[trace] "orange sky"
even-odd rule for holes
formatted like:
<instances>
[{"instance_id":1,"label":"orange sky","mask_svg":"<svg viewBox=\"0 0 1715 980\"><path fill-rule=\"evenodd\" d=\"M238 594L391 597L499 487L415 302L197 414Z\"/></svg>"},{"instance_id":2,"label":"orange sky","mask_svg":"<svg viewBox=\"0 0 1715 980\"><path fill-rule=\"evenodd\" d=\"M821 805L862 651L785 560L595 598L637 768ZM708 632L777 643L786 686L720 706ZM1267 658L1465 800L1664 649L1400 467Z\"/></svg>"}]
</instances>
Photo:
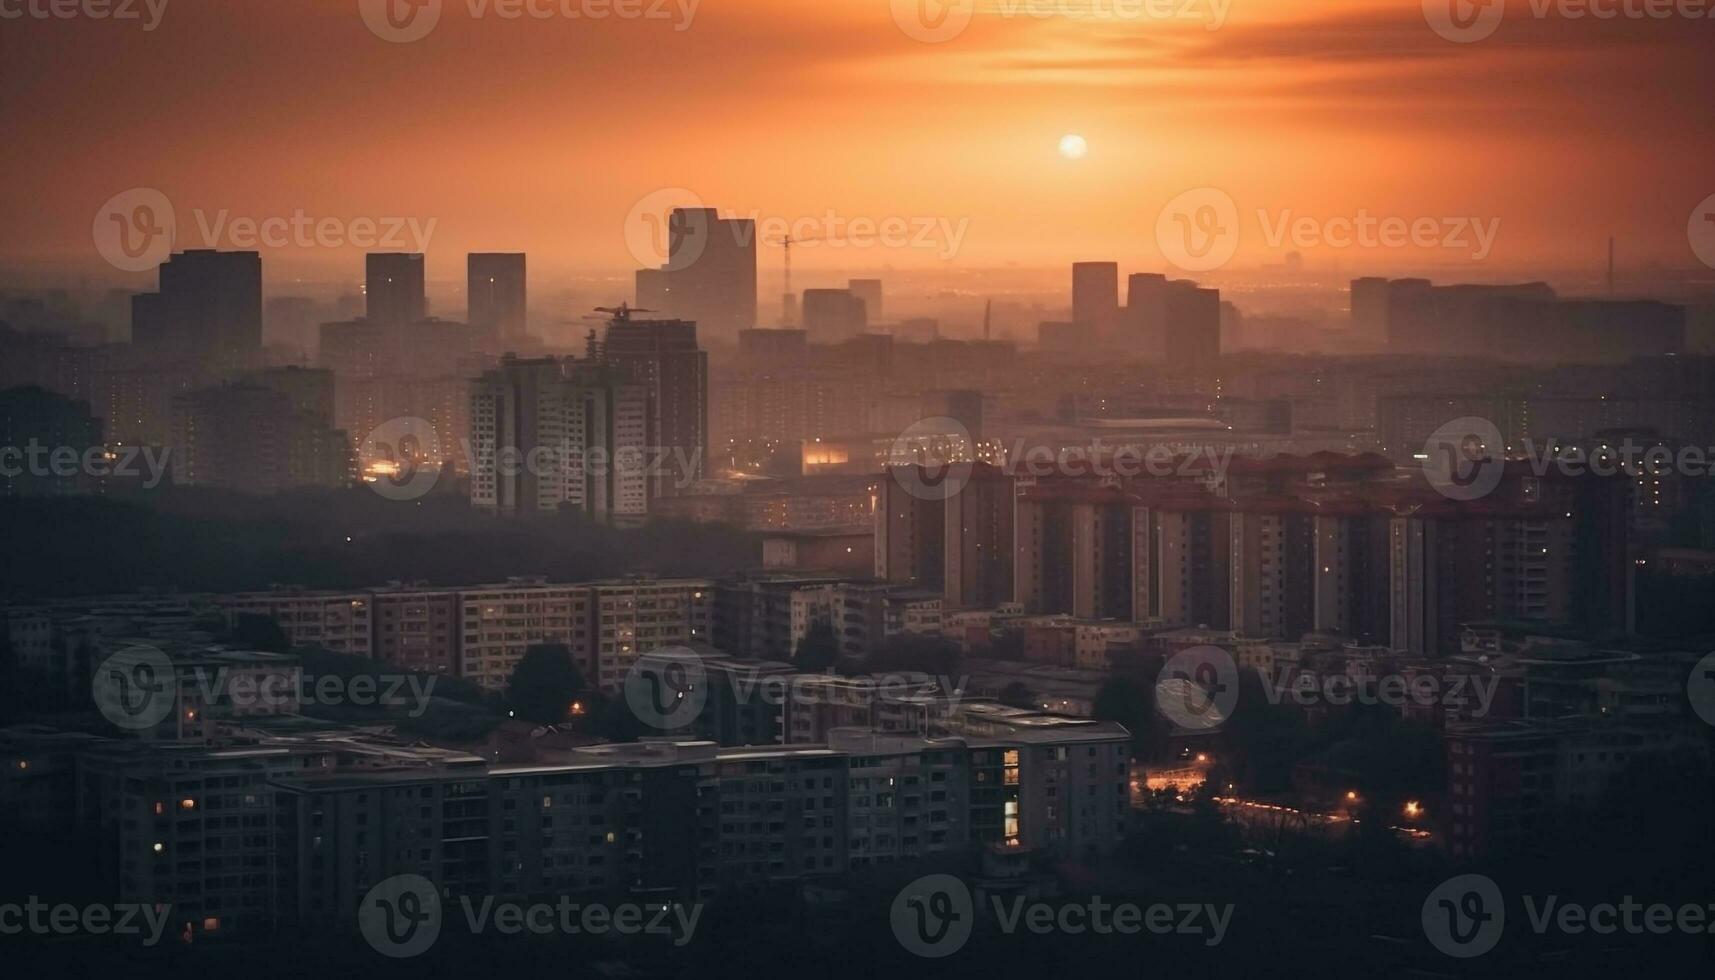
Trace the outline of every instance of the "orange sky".
<instances>
[{"instance_id":1,"label":"orange sky","mask_svg":"<svg viewBox=\"0 0 1715 980\"><path fill-rule=\"evenodd\" d=\"M355 0L169 0L154 31L135 22L0 18L1 259L74 261L108 273L91 245L91 218L110 196L136 186L162 190L178 212L181 247L195 211L253 218L431 218L430 276L456 278L467 250L527 250L538 275L632 268L624 226L635 202L662 188L685 187L713 206L780 219L888 219L963 228L955 256L935 240L913 247L801 250L803 266L1055 265L1081 258L1114 258L1135 269L1163 264L1153 231L1164 203L1189 187L1218 186L1237 202L1244 236L1234 266L1278 261L1255 212L1325 219L1358 215L1499 220L1492 267L1593 261L1612 232L1630 257L1690 265L1686 218L1715 187L1709 91L1715 90L1715 20L1573 20L1516 2L1492 39L1457 45L1431 31L1419 2L1221 0L1226 19L1212 31L1213 0L983 0L964 33L940 44L915 41L895 20L918 0L701 0L690 20L472 17L470 0L446 0L434 30L417 42L389 44L366 28ZM357 273L357 249L291 246L263 250L270 277ZM1395 269L1465 258L1442 249L1307 248L1307 261ZM1063 160L1055 145L1069 131L1088 139L1087 158ZM1130 16L1147 3L1189 8L1188 20ZM1032 16L1027 12L1092 7L1128 12L1104 17ZM631 0L680 12L691 0ZM0 0L5 12L47 0Z\"/></svg>"}]
</instances>

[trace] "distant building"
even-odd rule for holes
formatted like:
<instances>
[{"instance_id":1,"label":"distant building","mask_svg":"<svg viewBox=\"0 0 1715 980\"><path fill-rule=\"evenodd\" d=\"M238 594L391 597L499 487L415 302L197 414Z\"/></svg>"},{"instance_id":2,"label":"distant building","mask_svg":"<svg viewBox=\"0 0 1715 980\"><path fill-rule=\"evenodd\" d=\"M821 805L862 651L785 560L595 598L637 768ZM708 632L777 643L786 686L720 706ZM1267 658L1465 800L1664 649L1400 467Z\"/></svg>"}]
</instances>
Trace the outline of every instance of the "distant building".
<instances>
[{"instance_id":1,"label":"distant building","mask_svg":"<svg viewBox=\"0 0 1715 980\"><path fill-rule=\"evenodd\" d=\"M522 253L470 253L467 257L467 320L470 325L502 340L515 340L527 337L526 318L526 256Z\"/></svg>"},{"instance_id":2,"label":"distant building","mask_svg":"<svg viewBox=\"0 0 1715 980\"><path fill-rule=\"evenodd\" d=\"M639 307L697 323L707 335L728 338L757 325L757 249L755 221L748 218L723 219L714 208L677 208L670 213L668 224L668 259L660 270L642 270L637 277L635 298Z\"/></svg>"},{"instance_id":3,"label":"distant building","mask_svg":"<svg viewBox=\"0 0 1715 980\"><path fill-rule=\"evenodd\" d=\"M225 488L265 494L302 486L339 487L349 485L356 477L353 450L345 432L333 428L329 417L301 410L301 398L251 381L196 390L174 398L171 468L175 483Z\"/></svg>"},{"instance_id":4,"label":"distant building","mask_svg":"<svg viewBox=\"0 0 1715 980\"><path fill-rule=\"evenodd\" d=\"M96 480L84 467L88 454L104 452L102 420L91 416L88 404L31 386L0 390L0 496L14 496L71 493L89 490ZM75 454L75 460L68 466L65 457L68 452Z\"/></svg>"},{"instance_id":5,"label":"distant building","mask_svg":"<svg viewBox=\"0 0 1715 980\"><path fill-rule=\"evenodd\" d=\"M812 340L819 343L832 343L858 336L867 330L868 316L863 300L847 289L805 289L802 296L802 318L805 331Z\"/></svg>"},{"instance_id":6,"label":"distant building","mask_svg":"<svg viewBox=\"0 0 1715 980\"><path fill-rule=\"evenodd\" d=\"M609 323L600 349L605 363L619 383L640 386L648 392L650 428L644 465L652 469L651 497L668 497L689 488L705 471L709 439L707 354L698 346L697 323L678 320L645 320L624 318Z\"/></svg>"},{"instance_id":7,"label":"distant building","mask_svg":"<svg viewBox=\"0 0 1715 980\"><path fill-rule=\"evenodd\" d=\"M1072 322L1093 328L1097 337L1104 340L1112 335L1118 320L1118 264L1113 262L1079 262L1072 265Z\"/></svg>"},{"instance_id":8,"label":"distant building","mask_svg":"<svg viewBox=\"0 0 1715 980\"><path fill-rule=\"evenodd\" d=\"M1164 349L1165 360L1168 366L1195 371L1208 371L1217 367L1221 350L1221 303L1219 290L1199 288L1193 283L1183 280L1170 282L1166 295Z\"/></svg>"},{"instance_id":9,"label":"distant building","mask_svg":"<svg viewBox=\"0 0 1715 980\"><path fill-rule=\"evenodd\" d=\"M878 323L884 319L883 306L883 281L879 279L850 279L848 283L847 290L864 303L866 316L869 323Z\"/></svg>"},{"instance_id":10,"label":"distant building","mask_svg":"<svg viewBox=\"0 0 1715 980\"><path fill-rule=\"evenodd\" d=\"M207 363L229 365L247 363L262 347L262 311L261 260L258 252L224 252L212 250L194 250L173 254L159 269L158 291L136 295L132 302L132 341L142 353L153 358L183 358Z\"/></svg>"},{"instance_id":11,"label":"distant building","mask_svg":"<svg viewBox=\"0 0 1715 980\"><path fill-rule=\"evenodd\" d=\"M551 512L566 504L602 521L641 520L648 512L648 471L643 464L650 441L652 399L648 385L620 383L604 375L599 367L551 358L523 359L508 356L499 366L470 383L471 497L474 506L504 514Z\"/></svg>"},{"instance_id":12,"label":"distant building","mask_svg":"<svg viewBox=\"0 0 1715 980\"><path fill-rule=\"evenodd\" d=\"M1549 285L1539 282L1505 285L1454 284L1439 287L1424 279L1381 280L1367 277L1351 282L1353 326L1364 336L1382 339L1389 353L1495 358L1508 361L1550 363L1616 363L1639 357L1686 353L1687 316L1684 307L1651 301L1561 298Z\"/></svg>"},{"instance_id":13,"label":"distant building","mask_svg":"<svg viewBox=\"0 0 1715 980\"><path fill-rule=\"evenodd\" d=\"M376 324L406 324L424 320L427 314L424 256L420 253L368 253L365 258L366 274L366 318Z\"/></svg>"}]
</instances>

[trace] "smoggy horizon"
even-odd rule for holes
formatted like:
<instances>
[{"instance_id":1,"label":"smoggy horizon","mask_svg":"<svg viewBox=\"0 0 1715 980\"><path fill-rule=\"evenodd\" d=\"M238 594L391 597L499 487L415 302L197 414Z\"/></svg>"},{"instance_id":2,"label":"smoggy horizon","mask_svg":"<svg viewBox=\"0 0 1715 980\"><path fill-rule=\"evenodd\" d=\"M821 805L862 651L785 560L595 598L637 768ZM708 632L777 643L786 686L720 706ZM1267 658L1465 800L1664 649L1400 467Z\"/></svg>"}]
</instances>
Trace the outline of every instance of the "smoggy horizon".
<instances>
[{"instance_id":1,"label":"smoggy horizon","mask_svg":"<svg viewBox=\"0 0 1715 980\"><path fill-rule=\"evenodd\" d=\"M9 100L1 159L16 178L0 191L0 264L130 279L101 261L90 230L103 208L137 190L160 192L176 218L175 248L258 248L271 280L357 278L364 250L427 251L430 279L458 279L467 251L527 251L534 276L615 275L653 262L652 212L692 203L758 219L762 275L779 274L779 237L814 238L793 255L801 270L1051 268L1089 258L1195 277L1276 267L1298 252L1305 268L1331 274L1446 274L1493 281L1550 269L1599 270L1612 235L1626 264L1700 269L1688 229L1715 185L1700 168L1715 141L1688 92L1708 89L1715 71L1699 54L1713 22L1684 16L1591 19L1544 0L1509 5L1489 36L1463 40L1416 4L1328 3L1313 12L1276 0L1008 0L941 7L874 0L813 7L778 2L425 0L385 8L346 0L241 8L205 0L126 4L136 19L37 16L20 0L0 31L0 58L29 97ZM1177 235L1225 231L1237 219L1232 253L1214 267L1175 255ZM120 96L103 80L128 79Z\"/></svg>"}]
</instances>

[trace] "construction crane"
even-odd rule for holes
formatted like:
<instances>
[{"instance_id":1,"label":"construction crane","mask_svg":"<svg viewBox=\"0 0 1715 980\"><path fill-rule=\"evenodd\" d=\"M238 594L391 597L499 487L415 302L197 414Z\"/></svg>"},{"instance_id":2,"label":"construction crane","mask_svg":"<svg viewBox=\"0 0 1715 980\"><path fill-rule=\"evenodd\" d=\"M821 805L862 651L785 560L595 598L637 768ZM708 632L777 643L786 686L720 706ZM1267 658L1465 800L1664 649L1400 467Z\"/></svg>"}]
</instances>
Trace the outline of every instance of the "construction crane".
<instances>
[{"instance_id":1,"label":"construction crane","mask_svg":"<svg viewBox=\"0 0 1715 980\"><path fill-rule=\"evenodd\" d=\"M627 304L622 302L618 307L598 307L593 309L595 313L611 315L613 321L620 323L629 323L632 314L641 313L654 313L654 310L631 307Z\"/></svg>"},{"instance_id":2,"label":"construction crane","mask_svg":"<svg viewBox=\"0 0 1715 980\"><path fill-rule=\"evenodd\" d=\"M790 257L792 245L798 244L825 241L818 237L807 238L788 235L772 240L768 244L781 246L783 250L783 260L784 282L782 297L782 326L792 326L795 295L792 290L791 277L791 262Z\"/></svg>"}]
</instances>

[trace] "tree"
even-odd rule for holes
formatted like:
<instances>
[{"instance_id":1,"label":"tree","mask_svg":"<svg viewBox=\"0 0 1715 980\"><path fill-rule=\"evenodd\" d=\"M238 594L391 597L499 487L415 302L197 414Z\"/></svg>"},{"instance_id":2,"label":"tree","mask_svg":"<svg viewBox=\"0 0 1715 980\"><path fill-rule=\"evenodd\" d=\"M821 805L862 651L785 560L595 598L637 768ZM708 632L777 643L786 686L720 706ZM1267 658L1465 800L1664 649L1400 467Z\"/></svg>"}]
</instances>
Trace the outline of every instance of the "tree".
<instances>
[{"instance_id":1,"label":"tree","mask_svg":"<svg viewBox=\"0 0 1715 980\"><path fill-rule=\"evenodd\" d=\"M289 652L291 646L290 641L274 617L266 615L250 613L240 613L236 617L230 632L234 642L259 651L279 653Z\"/></svg>"},{"instance_id":2,"label":"tree","mask_svg":"<svg viewBox=\"0 0 1715 980\"><path fill-rule=\"evenodd\" d=\"M562 644L533 644L527 650L510 677L507 690L507 704L517 718L545 725L559 724L566 719L571 704L584 689L584 680L573 662L569 648Z\"/></svg>"},{"instance_id":3,"label":"tree","mask_svg":"<svg viewBox=\"0 0 1715 980\"><path fill-rule=\"evenodd\" d=\"M1157 749L1164 747L1157 735L1154 690L1132 676L1115 676L1106 680L1098 690L1092 709L1092 717L1097 720L1119 722L1132 733L1134 753L1140 757L1153 758Z\"/></svg>"},{"instance_id":4,"label":"tree","mask_svg":"<svg viewBox=\"0 0 1715 980\"><path fill-rule=\"evenodd\" d=\"M819 673L835 666L839 657L838 641L831 625L822 621L816 621L800 641L794 655L793 664L802 672Z\"/></svg>"},{"instance_id":5,"label":"tree","mask_svg":"<svg viewBox=\"0 0 1715 980\"><path fill-rule=\"evenodd\" d=\"M1003 705L1024 709L1032 709L1036 707L1034 694L1026 685L1019 681L1015 681L1008 684L999 692L998 699Z\"/></svg>"},{"instance_id":6,"label":"tree","mask_svg":"<svg viewBox=\"0 0 1715 980\"><path fill-rule=\"evenodd\" d=\"M920 672L956 682L961 679L962 654L958 647L944 636L904 631L889 637L865 658L862 669L865 673Z\"/></svg>"}]
</instances>

